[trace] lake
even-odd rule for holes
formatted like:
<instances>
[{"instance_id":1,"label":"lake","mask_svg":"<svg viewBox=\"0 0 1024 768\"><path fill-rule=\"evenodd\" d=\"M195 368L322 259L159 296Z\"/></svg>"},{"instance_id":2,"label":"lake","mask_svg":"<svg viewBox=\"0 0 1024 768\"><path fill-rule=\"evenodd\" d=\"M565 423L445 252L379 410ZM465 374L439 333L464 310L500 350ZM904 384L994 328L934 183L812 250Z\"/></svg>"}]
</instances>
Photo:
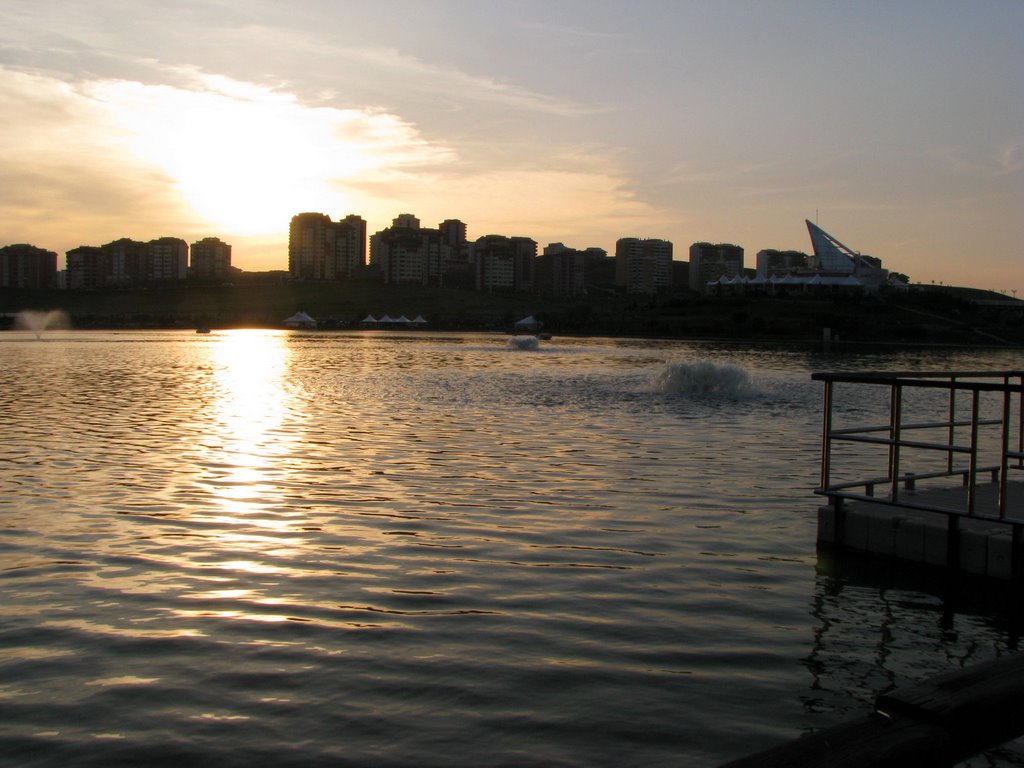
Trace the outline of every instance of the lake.
<instances>
[{"instance_id":1,"label":"lake","mask_svg":"<svg viewBox=\"0 0 1024 768\"><path fill-rule=\"evenodd\" d=\"M809 376L816 370L1022 368L1021 352L904 351L883 355L827 355L800 349L594 338L541 341L483 334L216 331L212 333L52 331L0 333L0 763L38 766L712 766L867 711L877 693L1018 649L1020 624L1013 599L996 589L816 552L822 387ZM975 760L977 765L1022 765L1024 748L1011 744Z\"/></svg>"}]
</instances>

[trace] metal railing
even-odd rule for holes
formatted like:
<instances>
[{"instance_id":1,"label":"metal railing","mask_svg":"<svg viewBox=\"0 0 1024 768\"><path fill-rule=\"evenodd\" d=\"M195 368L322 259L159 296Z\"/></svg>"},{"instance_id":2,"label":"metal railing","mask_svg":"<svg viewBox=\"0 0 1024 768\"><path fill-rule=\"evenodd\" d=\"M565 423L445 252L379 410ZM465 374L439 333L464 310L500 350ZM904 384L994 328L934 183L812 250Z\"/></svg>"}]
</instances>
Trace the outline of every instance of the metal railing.
<instances>
[{"instance_id":1,"label":"metal railing","mask_svg":"<svg viewBox=\"0 0 1024 768\"><path fill-rule=\"evenodd\" d=\"M845 500L867 501L929 511L977 517L1021 524L1007 505L1008 474L1011 469L1024 469L1024 371L961 371L953 372L905 372L813 373L812 379L824 382L821 482L815 493L829 497L830 502L840 511ZM836 426L837 385L888 389L888 420L885 424ZM950 508L904 492L914 490L919 481L939 478L960 478L966 490L966 505ZM869 446L884 453L884 466L877 469L861 457L853 479L835 479L835 463L841 452L840 444ZM995 511L979 509L977 479L987 473L998 487ZM930 418L918 419L921 404L907 408L908 396L926 394L932 399L923 406ZM912 466L926 454L939 459L933 467ZM877 493L880 486L888 490L882 494Z\"/></svg>"}]
</instances>

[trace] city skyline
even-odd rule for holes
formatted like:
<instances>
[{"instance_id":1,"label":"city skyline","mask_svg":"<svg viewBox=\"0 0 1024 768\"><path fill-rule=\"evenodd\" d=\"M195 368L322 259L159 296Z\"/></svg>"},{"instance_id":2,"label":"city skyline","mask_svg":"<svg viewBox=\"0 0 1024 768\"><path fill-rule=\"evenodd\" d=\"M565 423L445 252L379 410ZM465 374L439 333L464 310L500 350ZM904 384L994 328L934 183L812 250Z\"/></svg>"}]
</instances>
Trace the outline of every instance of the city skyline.
<instances>
[{"instance_id":1,"label":"city skyline","mask_svg":"<svg viewBox=\"0 0 1024 768\"><path fill-rule=\"evenodd\" d=\"M298 211L362 215L370 232L384 229L399 211L432 223L455 217L469 223L471 240L496 232L610 252L619 237L659 238L678 243L733 242L752 254L762 249L808 250L805 217L918 282L939 282L1002 290L1024 289L1023 229L1017 211L1024 196L1024 89L1015 77L1024 60L1015 36L1024 20L1024 5L1004 1L975 6L941 2L822 7L812 3L532 3L386 2L378 4L303 2L284 8L271 3L199 2L171 11L149 1L122 7L0 0L0 103L4 108L0 241L31 243L61 253L114 232L143 241L171 234L191 241L214 235L233 244L233 264L245 270L280 269L287 259L288 221Z\"/></svg>"}]
</instances>

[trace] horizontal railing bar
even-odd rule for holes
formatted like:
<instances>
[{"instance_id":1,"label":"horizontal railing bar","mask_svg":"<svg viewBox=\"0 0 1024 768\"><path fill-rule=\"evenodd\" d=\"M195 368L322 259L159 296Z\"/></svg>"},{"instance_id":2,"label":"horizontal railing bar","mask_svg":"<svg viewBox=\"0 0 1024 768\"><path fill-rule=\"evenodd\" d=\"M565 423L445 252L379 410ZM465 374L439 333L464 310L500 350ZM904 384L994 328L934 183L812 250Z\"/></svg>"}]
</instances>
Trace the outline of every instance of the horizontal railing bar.
<instances>
[{"instance_id":1,"label":"horizontal railing bar","mask_svg":"<svg viewBox=\"0 0 1024 768\"><path fill-rule=\"evenodd\" d=\"M812 373L812 378L821 380L828 379L836 379L854 376L894 377L947 378L973 377L980 378L992 378L1024 375L1024 369L1011 369L1007 370L966 370L946 371L924 370L880 371L866 371L852 372L846 371L816 372Z\"/></svg>"},{"instance_id":2,"label":"horizontal railing bar","mask_svg":"<svg viewBox=\"0 0 1024 768\"><path fill-rule=\"evenodd\" d=\"M934 478L965 476L972 471L968 468L958 468L950 470L941 470L925 472L910 472L902 473L894 480L898 483L905 483L923 479L936 479ZM864 487L890 484L894 482L892 478L885 476L831 484L825 488L816 488L814 492L823 495L828 495L833 491L864 486ZM990 474L999 471L1000 467L996 465L980 467L975 470L975 475Z\"/></svg>"},{"instance_id":3,"label":"horizontal railing bar","mask_svg":"<svg viewBox=\"0 0 1024 768\"><path fill-rule=\"evenodd\" d=\"M865 486L887 485L893 482L891 478L885 477L878 477L880 478L865 479L834 484L830 484L827 488L817 488L813 491L820 495L828 495L834 490L842 490L850 488Z\"/></svg>"},{"instance_id":4,"label":"horizontal railing bar","mask_svg":"<svg viewBox=\"0 0 1024 768\"><path fill-rule=\"evenodd\" d=\"M812 380L829 381L868 381L873 382L886 381L900 381L910 379L927 379L925 380L976 378L985 379L1010 378L1024 376L1024 370L1001 370L995 371L893 371L831 372L813 372L811 376Z\"/></svg>"},{"instance_id":5,"label":"horizontal railing bar","mask_svg":"<svg viewBox=\"0 0 1024 768\"><path fill-rule=\"evenodd\" d=\"M895 440L887 438L852 435L835 436L830 434L830 438L837 441L854 442L869 444L890 446L894 445L927 450L939 450L954 453L970 453L970 447L950 445L949 444L929 443L919 441Z\"/></svg>"},{"instance_id":6,"label":"horizontal railing bar","mask_svg":"<svg viewBox=\"0 0 1024 768\"><path fill-rule=\"evenodd\" d=\"M1014 384L999 382L979 382L942 380L896 379L875 378L868 376L852 376L836 379L821 379L834 383L872 384L876 385L883 384L890 386L900 386L904 388L951 389L966 391L989 392L1009 392L1020 393L1024 392L1024 384Z\"/></svg>"},{"instance_id":7,"label":"horizontal railing bar","mask_svg":"<svg viewBox=\"0 0 1024 768\"><path fill-rule=\"evenodd\" d=\"M963 420L909 423L900 425L901 430L959 427L969 426L973 423L968 419ZM845 427L832 429L829 434L833 436L848 434L857 434L863 432L888 432L891 428L890 424L874 425L860 427ZM993 419L979 419L976 423L980 426L1002 425L1002 419L991 418Z\"/></svg>"},{"instance_id":8,"label":"horizontal railing bar","mask_svg":"<svg viewBox=\"0 0 1024 768\"><path fill-rule=\"evenodd\" d=\"M999 517L977 512L970 513L964 509L958 509L908 501L904 496L894 502L884 496L870 496L861 494L843 493L831 493L824 489L816 489L815 494L837 498L841 498L845 501L857 501L932 513L941 513L958 517L1012 525L1024 524L1024 518Z\"/></svg>"},{"instance_id":9,"label":"horizontal railing bar","mask_svg":"<svg viewBox=\"0 0 1024 768\"><path fill-rule=\"evenodd\" d=\"M968 468L933 471L929 472L905 473L900 475L899 479L901 482L909 480L926 479L930 479L942 477L963 476L967 475L972 471ZM980 467L975 470L975 475L998 472L1000 468L997 464L992 466Z\"/></svg>"}]
</instances>

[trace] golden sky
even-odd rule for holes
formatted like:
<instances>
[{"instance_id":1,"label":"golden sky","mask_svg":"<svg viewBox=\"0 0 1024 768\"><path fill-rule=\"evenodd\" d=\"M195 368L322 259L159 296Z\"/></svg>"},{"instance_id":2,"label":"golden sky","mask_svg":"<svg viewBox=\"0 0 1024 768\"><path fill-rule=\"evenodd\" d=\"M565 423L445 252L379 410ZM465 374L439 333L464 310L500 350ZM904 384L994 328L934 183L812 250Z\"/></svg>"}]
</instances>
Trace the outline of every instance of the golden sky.
<instances>
[{"instance_id":1,"label":"golden sky","mask_svg":"<svg viewBox=\"0 0 1024 768\"><path fill-rule=\"evenodd\" d=\"M288 221L299 211L362 215L372 233L407 211L430 227L449 217L466 221L471 239L494 233L610 250L619 236L672 239L679 260L697 240L742 244L751 267L760 248L810 249L804 218L917 282L941 282L1010 291L1024 288L1024 91L1023 4L1009 0L970 4L939 0L857 4L574 0L503 2L495 0L328 1L201 0L173 6L160 1L0 0L0 245L25 241L57 251L125 238L218 236L233 244L233 264L248 270L285 269Z\"/></svg>"}]
</instances>

